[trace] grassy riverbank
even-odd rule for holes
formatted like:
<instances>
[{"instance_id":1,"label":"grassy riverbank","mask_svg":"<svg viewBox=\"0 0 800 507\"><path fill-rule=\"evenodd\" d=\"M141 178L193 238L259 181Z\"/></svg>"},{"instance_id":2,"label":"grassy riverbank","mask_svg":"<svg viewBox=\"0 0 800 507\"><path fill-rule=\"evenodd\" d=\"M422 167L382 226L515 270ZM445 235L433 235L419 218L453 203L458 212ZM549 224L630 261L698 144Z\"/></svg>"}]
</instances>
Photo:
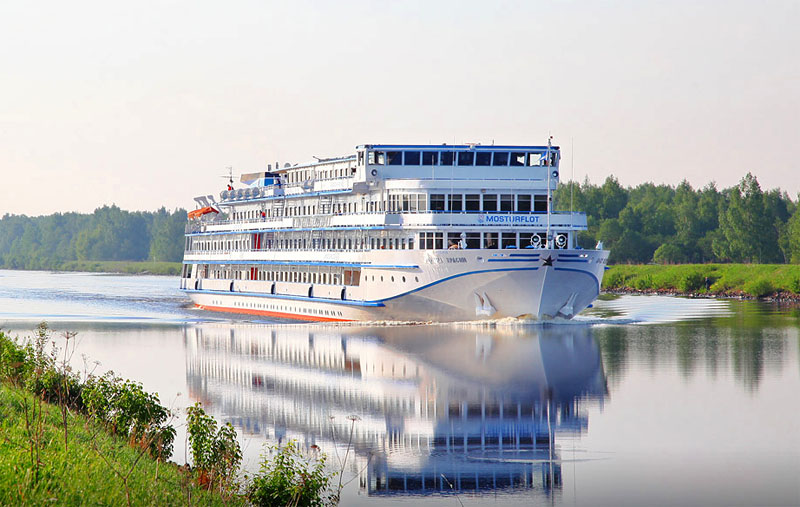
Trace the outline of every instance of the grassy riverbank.
<instances>
[{"instance_id":1,"label":"grassy riverbank","mask_svg":"<svg viewBox=\"0 0 800 507\"><path fill-rule=\"evenodd\" d=\"M53 263L41 268L41 270L56 271L99 272L129 274L146 274L170 276L176 276L180 275L182 263L178 262L134 261L65 261Z\"/></svg>"},{"instance_id":2,"label":"grassy riverbank","mask_svg":"<svg viewBox=\"0 0 800 507\"><path fill-rule=\"evenodd\" d=\"M800 265L774 264L684 264L680 265L614 265L606 272L603 282L604 290L673 292L678 293L712 294L723 296L739 296L762 297L780 294L796 298L800 293ZM706 290L706 276L710 285Z\"/></svg>"},{"instance_id":3,"label":"grassy riverbank","mask_svg":"<svg viewBox=\"0 0 800 507\"><path fill-rule=\"evenodd\" d=\"M0 387L0 427L2 434L0 445L0 505L32 504L77 505L170 505L187 504L234 505L244 503L236 497L226 499L196 486L190 473L170 462L158 462L123 438L111 434L85 416L69 411L67 415L68 448L64 444L64 430L60 407L39 401L29 392L3 383ZM38 406L42 408L38 417Z\"/></svg>"}]
</instances>

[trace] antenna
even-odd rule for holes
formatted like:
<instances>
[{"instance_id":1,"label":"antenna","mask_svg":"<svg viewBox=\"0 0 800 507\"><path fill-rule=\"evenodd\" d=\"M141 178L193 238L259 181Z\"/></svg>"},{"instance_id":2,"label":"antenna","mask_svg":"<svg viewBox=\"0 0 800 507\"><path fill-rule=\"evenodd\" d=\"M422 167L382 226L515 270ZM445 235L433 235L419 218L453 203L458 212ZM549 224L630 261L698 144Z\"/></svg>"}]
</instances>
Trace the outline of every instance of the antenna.
<instances>
[{"instance_id":1,"label":"antenna","mask_svg":"<svg viewBox=\"0 0 800 507\"><path fill-rule=\"evenodd\" d=\"M229 186L233 187L234 180L233 175L233 171L232 166L228 166L225 168L229 171L227 175L222 175L219 177L226 178L227 178L229 182Z\"/></svg>"},{"instance_id":2,"label":"antenna","mask_svg":"<svg viewBox=\"0 0 800 507\"><path fill-rule=\"evenodd\" d=\"M551 211L552 206L551 183L551 158L550 153L552 142L552 135L548 137L547 154L545 165L547 168L547 223L546 236L547 242L546 249L552 249L553 245L551 234Z\"/></svg>"}]
</instances>

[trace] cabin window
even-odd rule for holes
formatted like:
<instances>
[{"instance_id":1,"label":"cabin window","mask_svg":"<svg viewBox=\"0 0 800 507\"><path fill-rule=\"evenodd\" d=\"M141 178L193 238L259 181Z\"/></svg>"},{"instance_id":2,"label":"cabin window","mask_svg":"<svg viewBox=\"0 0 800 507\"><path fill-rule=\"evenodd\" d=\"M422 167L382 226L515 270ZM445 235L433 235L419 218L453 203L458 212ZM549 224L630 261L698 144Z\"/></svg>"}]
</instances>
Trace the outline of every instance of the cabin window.
<instances>
[{"instance_id":1,"label":"cabin window","mask_svg":"<svg viewBox=\"0 0 800 507\"><path fill-rule=\"evenodd\" d=\"M459 166L470 166L474 165L474 152L459 152L457 157Z\"/></svg>"},{"instance_id":2,"label":"cabin window","mask_svg":"<svg viewBox=\"0 0 800 507\"><path fill-rule=\"evenodd\" d=\"M499 245L498 238L498 233L484 233L484 244L483 248L490 249L497 249Z\"/></svg>"},{"instance_id":3,"label":"cabin window","mask_svg":"<svg viewBox=\"0 0 800 507\"><path fill-rule=\"evenodd\" d=\"M531 205L531 195L517 195L517 212L532 212Z\"/></svg>"},{"instance_id":4,"label":"cabin window","mask_svg":"<svg viewBox=\"0 0 800 507\"><path fill-rule=\"evenodd\" d=\"M387 151L386 154L386 160L387 165L402 165L402 152L398 151Z\"/></svg>"},{"instance_id":5,"label":"cabin window","mask_svg":"<svg viewBox=\"0 0 800 507\"><path fill-rule=\"evenodd\" d=\"M534 206L533 211L539 213L547 213L547 195L534 195Z\"/></svg>"},{"instance_id":6,"label":"cabin window","mask_svg":"<svg viewBox=\"0 0 800 507\"><path fill-rule=\"evenodd\" d=\"M526 158L526 153L511 152L510 165L513 166L524 166Z\"/></svg>"},{"instance_id":7,"label":"cabin window","mask_svg":"<svg viewBox=\"0 0 800 507\"><path fill-rule=\"evenodd\" d=\"M495 166L507 166L509 157L507 152L496 152L493 154L493 158L492 165Z\"/></svg>"},{"instance_id":8,"label":"cabin window","mask_svg":"<svg viewBox=\"0 0 800 507\"><path fill-rule=\"evenodd\" d=\"M445 211L445 194L431 194L430 203L430 207L431 211Z\"/></svg>"},{"instance_id":9,"label":"cabin window","mask_svg":"<svg viewBox=\"0 0 800 507\"><path fill-rule=\"evenodd\" d=\"M514 200L514 196L511 194L504 194L500 196L500 212L513 212Z\"/></svg>"},{"instance_id":10,"label":"cabin window","mask_svg":"<svg viewBox=\"0 0 800 507\"><path fill-rule=\"evenodd\" d=\"M517 248L517 237L516 233L502 233L501 236L502 237L501 246L503 249L512 248Z\"/></svg>"},{"instance_id":11,"label":"cabin window","mask_svg":"<svg viewBox=\"0 0 800 507\"><path fill-rule=\"evenodd\" d=\"M465 211L480 211L480 194L466 194L465 199Z\"/></svg>"},{"instance_id":12,"label":"cabin window","mask_svg":"<svg viewBox=\"0 0 800 507\"><path fill-rule=\"evenodd\" d=\"M480 248L480 239L481 235L478 231L473 233L466 233L466 245L468 249L476 249Z\"/></svg>"},{"instance_id":13,"label":"cabin window","mask_svg":"<svg viewBox=\"0 0 800 507\"><path fill-rule=\"evenodd\" d=\"M497 195L491 194L492 195L483 195L483 211L492 212L497 212Z\"/></svg>"},{"instance_id":14,"label":"cabin window","mask_svg":"<svg viewBox=\"0 0 800 507\"><path fill-rule=\"evenodd\" d=\"M406 151L404 157L405 157L404 164L407 165L420 165L420 152L412 151Z\"/></svg>"},{"instance_id":15,"label":"cabin window","mask_svg":"<svg viewBox=\"0 0 800 507\"><path fill-rule=\"evenodd\" d=\"M454 159L454 153L451 151L444 151L440 153L440 165L445 166L449 165L453 165Z\"/></svg>"},{"instance_id":16,"label":"cabin window","mask_svg":"<svg viewBox=\"0 0 800 507\"><path fill-rule=\"evenodd\" d=\"M364 161L364 153L363 151L359 151L358 154L358 165L363 165Z\"/></svg>"},{"instance_id":17,"label":"cabin window","mask_svg":"<svg viewBox=\"0 0 800 507\"><path fill-rule=\"evenodd\" d=\"M531 238L537 234L533 233L519 233L519 248L532 248L532 242Z\"/></svg>"},{"instance_id":18,"label":"cabin window","mask_svg":"<svg viewBox=\"0 0 800 507\"><path fill-rule=\"evenodd\" d=\"M418 211L423 212L427 211L427 195L425 194L418 194Z\"/></svg>"},{"instance_id":19,"label":"cabin window","mask_svg":"<svg viewBox=\"0 0 800 507\"><path fill-rule=\"evenodd\" d=\"M480 166L487 166L491 165L491 158L492 152L477 152L475 155L475 165Z\"/></svg>"},{"instance_id":20,"label":"cabin window","mask_svg":"<svg viewBox=\"0 0 800 507\"><path fill-rule=\"evenodd\" d=\"M422 152L422 165L426 165L430 166L432 165L436 165L438 152Z\"/></svg>"},{"instance_id":21,"label":"cabin window","mask_svg":"<svg viewBox=\"0 0 800 507\"><path fill-rule=\"evenodd\" d=\"M463 211L463 196L460 194L449 194L449 207L450 211L454 211L459 212Z\"/></svg>"}]
</instances>

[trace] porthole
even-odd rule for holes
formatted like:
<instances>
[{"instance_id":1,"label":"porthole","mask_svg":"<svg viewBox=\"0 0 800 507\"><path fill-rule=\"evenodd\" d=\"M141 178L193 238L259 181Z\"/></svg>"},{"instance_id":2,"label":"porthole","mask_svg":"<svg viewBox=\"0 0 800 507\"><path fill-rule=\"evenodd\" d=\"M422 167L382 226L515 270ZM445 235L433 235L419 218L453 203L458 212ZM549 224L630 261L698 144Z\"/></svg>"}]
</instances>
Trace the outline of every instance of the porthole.
<instances>
[{"instance_id":1,"label":"porthole","mask_svg":"<svg viewBox=\"0 0 800 507\"><path fill-rule=\"evenodd\" d=\"M382 275L380 278L381 283L382 282L384 281L384 277Z\"/></svg>"},{"instance_id":2,"label":"porthole","mask_svg":"<svg viewBox=\"0 0 800 507\"><path fill-rule=\"evenodd\" d=\"M406 279L403 275L402 280L403 283L407 282L406 281Z\"/></svg>"},{"instance_id":3,"label":"porthole","mask_svg":"<svg viewBox=\"0 0 800 507\"><path fill-rule=\"evenodd\" d=\"M417 276L415 276L415 282L419 282L419 280Z\"/></svg>"}]
</instances>

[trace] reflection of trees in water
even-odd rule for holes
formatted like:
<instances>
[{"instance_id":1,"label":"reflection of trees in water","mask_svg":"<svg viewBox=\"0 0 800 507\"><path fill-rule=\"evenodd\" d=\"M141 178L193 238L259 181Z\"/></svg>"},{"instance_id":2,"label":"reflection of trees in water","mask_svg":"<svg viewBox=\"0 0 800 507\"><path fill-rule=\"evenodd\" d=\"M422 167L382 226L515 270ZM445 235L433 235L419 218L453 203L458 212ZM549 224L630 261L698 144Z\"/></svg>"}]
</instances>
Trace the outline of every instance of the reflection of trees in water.
<instances>
[{"instance_id":1,"label":"reflection of trees in water","mask_svg":"<svg viewBox=\"0 0 800 507\"><path fill-rule=\"evenodd\" d=\"M605 371L611 383L616 383L623 378L630 363L650 365L653 370L663 369L665 365L674 364L676 372L687 379L699 374L715 379L721 372L731 371L737 380L748 390L757 390L765 372L771 369L778 371L782 369L788 335L797 332L792 328L766 327L769 315L753 312L745 315L736 314L737 318L704 322L685 322L667 325L621 326L600 327L595 330L594 334L601 349Z\"/></svg>"}]
</instances>

